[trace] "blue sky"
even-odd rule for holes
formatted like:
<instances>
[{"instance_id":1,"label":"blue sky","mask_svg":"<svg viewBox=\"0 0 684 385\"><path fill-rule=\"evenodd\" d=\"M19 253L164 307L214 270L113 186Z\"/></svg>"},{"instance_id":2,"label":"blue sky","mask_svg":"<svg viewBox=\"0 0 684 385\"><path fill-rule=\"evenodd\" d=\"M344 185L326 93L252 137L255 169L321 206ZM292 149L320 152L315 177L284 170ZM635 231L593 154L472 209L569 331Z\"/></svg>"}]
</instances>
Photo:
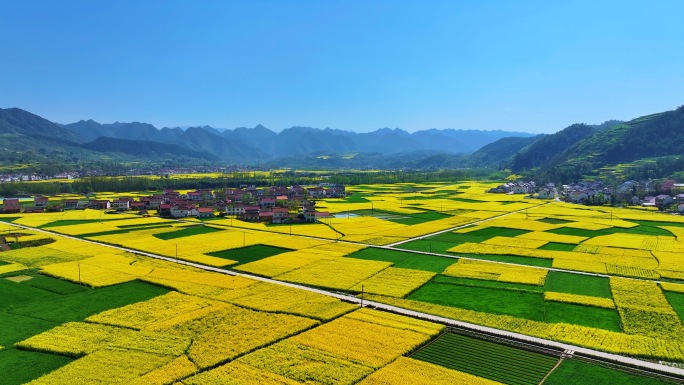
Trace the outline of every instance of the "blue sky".
<instances>
[{"instance_id":1,"label":"blue sky","mask_svg":"<svg viewBox=\"0 0 684 385\"><path fill-rule=\"evenodd\" d=\"M673 109L684 103L684 0L639 1L333 1L76 1L0 0L0 108L20 107L62 124L90 118L100 122L140 121L162 126L210 125L225 128L262 124L277 131L296 125L367 132L383 127L397 127L410 131L431 128L443 128L555 132L575 122L599 123L608 119L629 119L650 113Z\"/></svg>"}]
</instances>

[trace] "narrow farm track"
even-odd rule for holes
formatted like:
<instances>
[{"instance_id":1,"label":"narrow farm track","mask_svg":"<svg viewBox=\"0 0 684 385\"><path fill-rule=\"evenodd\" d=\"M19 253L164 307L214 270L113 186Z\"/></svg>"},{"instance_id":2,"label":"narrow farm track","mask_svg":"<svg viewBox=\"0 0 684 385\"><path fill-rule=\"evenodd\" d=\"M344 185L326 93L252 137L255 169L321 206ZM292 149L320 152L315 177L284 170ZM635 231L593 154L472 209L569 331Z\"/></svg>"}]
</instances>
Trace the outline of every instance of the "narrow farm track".
<instances>
[{"instance_id":1,"label":"narrow farm track","mask_svg":"<svg viewBox=\"0 0 684 385\"><path fill-rule=\"evenodd\" d=\"M207 271L234 276L239 276L256 280L289 287L320 294L357 304L382 310L415 318L434 322L456 328L460 328L514 341L520 341L551 349L572 350L578 355L589 357L595 360L626 365L661 374L666 373L677 377L680 382L684 375L684 369L672 367L629 357L599 351L550 340L544 339L456 320L393 306L373 301L363 300L353 296L346 295L258 276L214 267L186 261L141 251L79 238L21 225L8 223L8 225L51 235L93 244L152 258L193 267Z\"/></svg>"}]
</instances>

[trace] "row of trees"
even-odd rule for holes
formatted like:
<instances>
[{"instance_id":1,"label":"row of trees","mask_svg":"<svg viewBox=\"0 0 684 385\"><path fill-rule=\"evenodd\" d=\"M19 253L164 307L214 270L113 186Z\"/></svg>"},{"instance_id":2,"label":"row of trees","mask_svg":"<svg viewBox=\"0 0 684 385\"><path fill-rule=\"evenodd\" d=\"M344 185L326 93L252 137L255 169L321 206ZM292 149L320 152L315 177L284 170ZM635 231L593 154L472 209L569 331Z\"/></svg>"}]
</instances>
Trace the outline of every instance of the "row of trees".
<instances>
[{"instance_id":1,"label":"row of trees","mask_svg":"<svg viewBox=\"0 0 684 385\"><path fill-rule=\"evenodd\" d=\"M326 174L309 174L299 175L295 174L271 175L264 173L248 173L242 172L228 173L215 177L180 178L136 177L88 177L75 180L71 182L27 182L5 183L0 184L0 196L13 196L25 194L42 194L47 195L63 193L116 192L158 190L169 188L177 189L220 188L236 187L242 185L269 186L311 185L321 183L326 183L350 185L384 183L457 181L469 179L478 176L469 170L445 170L428 172L408 171L356 172L342 172Z\"/></svg>"}]
</instances>

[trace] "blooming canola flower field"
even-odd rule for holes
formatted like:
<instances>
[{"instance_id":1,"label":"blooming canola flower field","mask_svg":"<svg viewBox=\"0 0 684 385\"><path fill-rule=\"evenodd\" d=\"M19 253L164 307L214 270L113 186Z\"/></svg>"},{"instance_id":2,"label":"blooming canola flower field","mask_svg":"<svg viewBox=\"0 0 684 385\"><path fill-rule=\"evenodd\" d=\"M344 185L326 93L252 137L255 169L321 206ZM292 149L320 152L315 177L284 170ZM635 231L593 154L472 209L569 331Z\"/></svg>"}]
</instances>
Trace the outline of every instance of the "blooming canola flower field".
<instances>
[{"instance_id":1,"label":"blooming canola flower field","mask_svg":"<svg viewBox=\"0 0 684 385\"><path fill-rule=\"evenodd\" d=\"M270 225L229 219L181 221L128 214L109 215L93 209L57 213L0 215L0 234L9 242L9 250L0 252L0 288L6 295L0 301L0 324L9 325L7 336L0 336L0 367L5 356L24 354L55 364L35 365L17 383L50 384L126 383L137 384L401 384L407 381L443 383L496 383L484 378L408 357L443 332L445 326L372 309L300 288L303 286L370 300L420 312L623 355L680 363L684 360L684 217L626 208L588 207L516 195L484 193L495 183L463 182L348 186L351 197L318 200L316 209L334 214L314 224ZM223 269L228 275L152 258L141 252ZM262 276L282 283L264 282Z\"/></svg>"}]
</instances>

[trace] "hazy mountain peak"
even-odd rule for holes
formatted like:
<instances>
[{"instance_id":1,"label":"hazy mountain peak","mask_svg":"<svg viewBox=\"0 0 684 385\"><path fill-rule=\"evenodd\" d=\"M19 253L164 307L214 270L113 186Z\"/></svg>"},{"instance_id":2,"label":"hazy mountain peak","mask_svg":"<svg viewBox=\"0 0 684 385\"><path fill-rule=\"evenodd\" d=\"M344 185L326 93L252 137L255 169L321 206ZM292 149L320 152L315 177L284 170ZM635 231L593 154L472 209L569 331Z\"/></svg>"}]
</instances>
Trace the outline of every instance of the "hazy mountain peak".
<instances>
[{"instance_id":1,"label":"hazy mountain peak","mask_svg":"<svg viewBox=\"0 0 684 385\"><path fill-rule=\"evenodd\" d=\"M386 128L380 128L370 133L374 134L381 135L395 134L408 136L411 135L411 134L404 130L399 128L393 128L395 129L384 127Z\"/></svg>"}]
</instances>

